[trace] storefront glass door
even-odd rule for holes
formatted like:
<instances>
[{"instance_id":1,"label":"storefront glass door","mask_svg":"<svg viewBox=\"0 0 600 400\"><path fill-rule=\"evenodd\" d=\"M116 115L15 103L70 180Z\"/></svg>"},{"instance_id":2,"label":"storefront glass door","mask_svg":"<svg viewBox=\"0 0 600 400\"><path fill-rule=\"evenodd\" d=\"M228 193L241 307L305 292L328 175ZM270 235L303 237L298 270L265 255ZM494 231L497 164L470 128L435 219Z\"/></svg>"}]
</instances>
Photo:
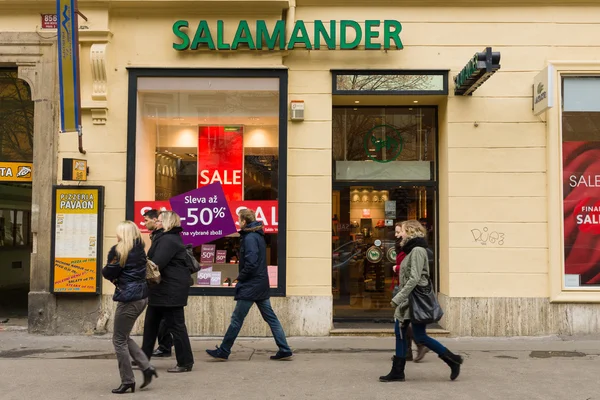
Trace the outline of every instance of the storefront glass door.
<instances>
[{"instance_id":1,"label":"storefront glass door","mask_svg":"<svg viewBox=\"0 0 600 400\"><path fill-rule=\"evenodd\" d=\"M387 322L393 320L393 311L390 305L393 287L398 283L392 268L396 262L396 250L394 232L396 223L412 219L419 220L427 230L430 270L433 282L437 282L437 228L436 155L436 108L380 107L361 108L342 107L334 109L333 138L334 177L332 191L332 290L334 301L334 321L362 321Z\"/></svg>"}]
</instances>

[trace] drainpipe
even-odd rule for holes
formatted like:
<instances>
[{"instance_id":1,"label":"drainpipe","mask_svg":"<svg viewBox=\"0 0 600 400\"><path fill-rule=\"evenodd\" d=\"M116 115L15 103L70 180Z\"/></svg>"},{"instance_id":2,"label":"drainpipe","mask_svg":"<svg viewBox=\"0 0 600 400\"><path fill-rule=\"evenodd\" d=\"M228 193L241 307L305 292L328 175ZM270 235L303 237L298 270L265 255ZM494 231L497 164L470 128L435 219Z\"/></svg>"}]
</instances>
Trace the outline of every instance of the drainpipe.
<instances>
[{"instance_id":1,"label":"drainpipe","mask_svg":"<svg viewBox=\"0 0 600 400\"><path fill-rule=\"evenodd\" d=\"M81 154L86 154L86 152L83 148L82 137L82 127L80 126L78 130L78 149Z\"/></svg>"},{"instance_id":2,"label":"drainpipe","mask_svg":"<svg viewBox=\"0 0 600 400\"><path fill-rule=\"evenodd\" d=\"M291 37L296 18L295 19L296 4L296 0L289 0L289 7L288 11L286 15L286 43L288 43Z\"/></svg>"}]
</instances>

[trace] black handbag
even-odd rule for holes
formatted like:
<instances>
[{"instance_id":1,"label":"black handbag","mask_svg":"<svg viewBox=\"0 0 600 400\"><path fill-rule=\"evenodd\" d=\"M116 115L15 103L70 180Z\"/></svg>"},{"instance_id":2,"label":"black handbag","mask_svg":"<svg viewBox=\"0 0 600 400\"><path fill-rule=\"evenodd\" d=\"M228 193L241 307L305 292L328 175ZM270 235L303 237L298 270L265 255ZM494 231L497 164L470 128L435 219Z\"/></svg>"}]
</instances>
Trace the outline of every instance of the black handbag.
<instances>
[{"instance_id":1,"label":"black handbag","mask_svg":"<svg viewBox=\"0 0 600 400\"><path fill-rule=\"evenodd\" d=\"M430 279L427 286L421 286L417 285L410 294L409 296L410 318L412 323L423 324L429 324L438 322L444 314L438 302L438 301Z\"/></svg>"}]
</instances>

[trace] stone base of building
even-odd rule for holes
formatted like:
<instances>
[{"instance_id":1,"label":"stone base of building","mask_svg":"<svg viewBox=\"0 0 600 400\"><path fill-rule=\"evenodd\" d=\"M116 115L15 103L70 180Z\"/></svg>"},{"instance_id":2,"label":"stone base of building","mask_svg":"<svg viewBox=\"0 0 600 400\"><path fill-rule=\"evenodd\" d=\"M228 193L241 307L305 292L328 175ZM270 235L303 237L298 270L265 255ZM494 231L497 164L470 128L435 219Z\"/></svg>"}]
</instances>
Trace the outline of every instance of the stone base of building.
<instances>
[{"instance_id":1,"label":"stone base of building","mask_svg":"<svg viewBox=\"0 0 600 400\"><path fill-rule=\"evenodd\" d=\"M450 332L452 336L463 337L525 336L562 335L579 335L598 334L600 330L600 304L562 303L550 303L549 298L473 298L449 297L440 293L438 299L445 313L440 325Z\"/></svg>"},{"instance_id":2,"label":"stone base of building","mask_svg":"<svg viewBox=\"0 0 600 400\"><path fill-rule=\"evenodd\" d=\"M332 327L332 309L333 305L331 296L291 296L289 297L272 297L271 302L274 310L282 324L287 336L328 336ZM200 296L190 296L185 311L186 325L190 336L223 336L229 325L231 316L235 306L235 302L232 297L220 296L216 297ZM265 337L271 335L270 329L261 316L257 307L253 307L246 318L239 336ZM112 299L112 295L102 295L102 309L105 314L100 316L105 322L104 327L108 332L112 332L116 304ZM143 333L144 313L138 319L131 334L138 335Z\"/></svg>"},{"instance_id":3,"label":"stone base of building","mask_svg":"<svg viewBox=\"0 0 600 400\"><path fill-rule=\"evenodd\" d=\"M81 297L57 296L48 292L32 292L28 293L28 329L29 333L33 333L50 335L73 334L93 334L98 317L100 301L97 296Z\"/></svg>"}]
</instances>

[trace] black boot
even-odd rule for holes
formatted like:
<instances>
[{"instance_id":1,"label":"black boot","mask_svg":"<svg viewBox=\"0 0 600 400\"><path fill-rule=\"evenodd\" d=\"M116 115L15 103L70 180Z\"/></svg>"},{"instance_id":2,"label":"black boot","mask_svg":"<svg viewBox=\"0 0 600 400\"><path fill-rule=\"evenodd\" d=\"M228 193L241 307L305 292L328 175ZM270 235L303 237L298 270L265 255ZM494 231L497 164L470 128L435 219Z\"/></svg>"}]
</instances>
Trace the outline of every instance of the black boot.
<instances>
[{"instance_id":1,"label":"black boot","mask_svg":"<svg viewBox=\"0 0 600 400\"><path fill-rule=\"evenodd\" d=\"M130 388L132 393L136 392L135 391L135 383L131 383L129 384L121 384L119 388L115 389L112 390L112 393L115 394L122 394L126 393Z\"/></svg>"},{"instance_id":2,"label":"black boot","mask_svg":"<svg viewBox=\"0 0 600 400\"><path fill-rule=\"evenodd\" d=\"M150 367L143 371L144 381L142 385L141 384L140 389L142 389L149 385L154 377L158 377L156 370L153 366L150 366Z\"/></svg>"},{"instance_id":3,"label":"black boot","mask_svg":"<svg viewBox=\"0 0 600 400\"><path fill-rule=\"evenodd\" d=\"M406 361L407 359L394 356L393 361L393 365L391 370L389 374L385 376L379 376L379 380L383 382L401 381L405 381L405 376L404 372Z\"/></svg>"},{"instance_id":4,"label":"black boot","mask_svg":"<svg viewBox=\"0 0 600 400\"><path fill-rule=\"evenodd\" d=\"M446 350L444 354L439 356L451 369L451 374L450 379L455 380L459 376L461 364L463 363L463 358L459 355L453 354L450 350Z\"/></svg>"}]
</instances>

